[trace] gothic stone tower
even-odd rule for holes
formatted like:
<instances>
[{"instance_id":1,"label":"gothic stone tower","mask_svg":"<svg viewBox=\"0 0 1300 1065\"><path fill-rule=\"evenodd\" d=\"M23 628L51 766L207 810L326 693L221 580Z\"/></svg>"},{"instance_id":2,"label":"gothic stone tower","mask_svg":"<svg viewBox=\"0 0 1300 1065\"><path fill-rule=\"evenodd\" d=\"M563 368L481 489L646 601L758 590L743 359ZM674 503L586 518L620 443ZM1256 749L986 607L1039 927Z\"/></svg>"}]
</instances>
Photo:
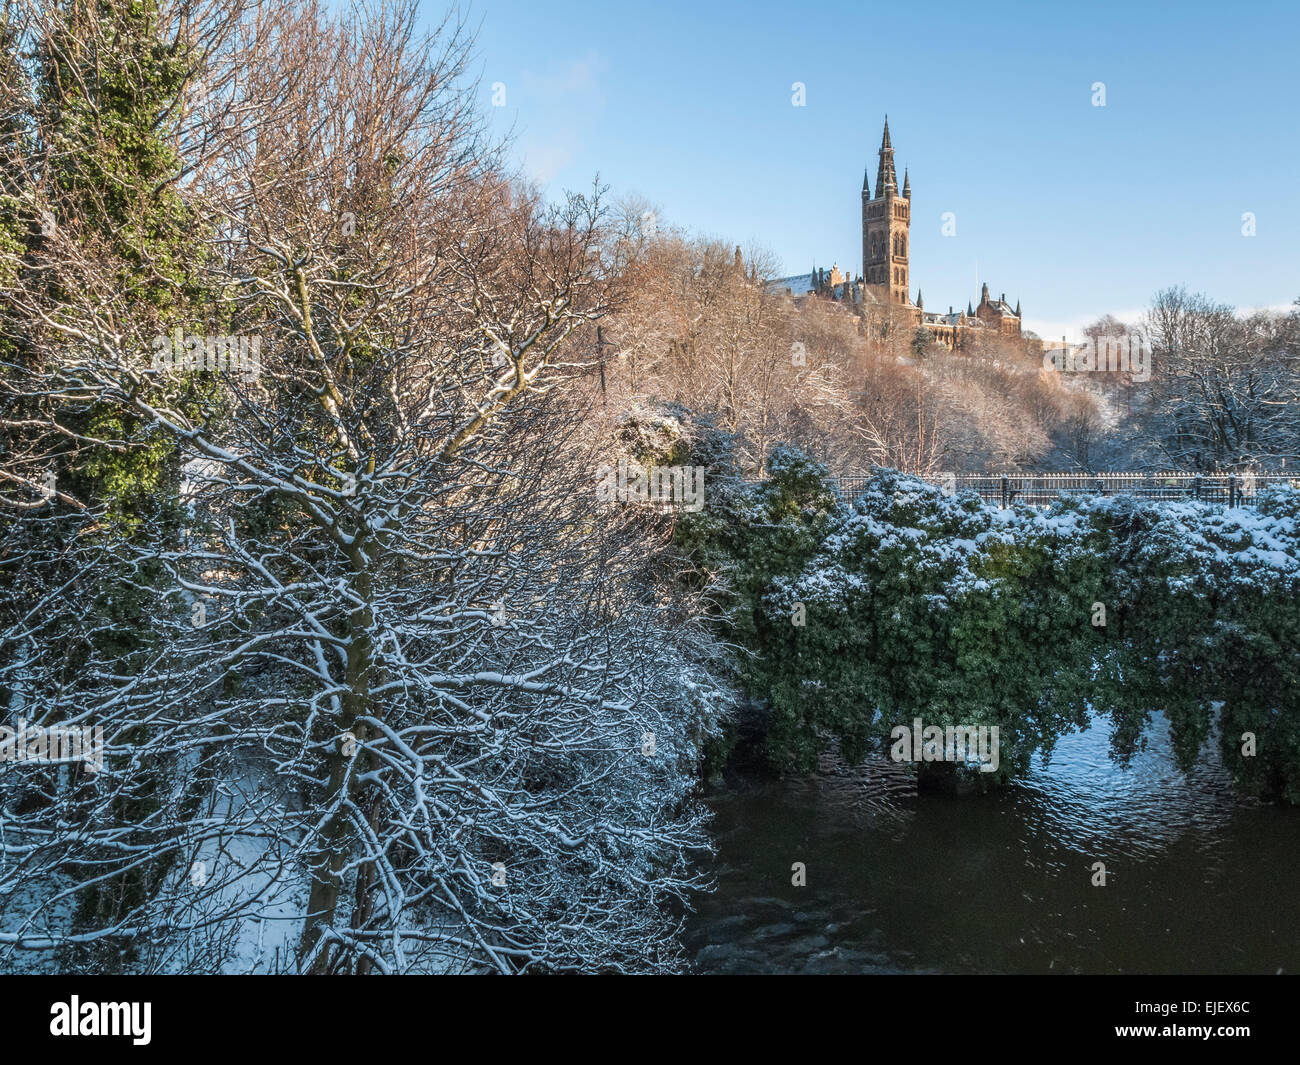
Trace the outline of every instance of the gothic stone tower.
<instances>
[{"instance_id":1,"label":"gothic stone tower","mask_svg":"<svg viewBox=\"0 0 1300 1065\"><path fill-rule=\"evenodd\" d=\"M906 173L903 188L899 193L888 124L886 117L879 159L875 199L872 198L867 173L864 172L862 195L863 277L866 284L874 286L881 297L887 292L889 301L910 307L909 278L910 178Z\"/></svg>"}]
</instances>

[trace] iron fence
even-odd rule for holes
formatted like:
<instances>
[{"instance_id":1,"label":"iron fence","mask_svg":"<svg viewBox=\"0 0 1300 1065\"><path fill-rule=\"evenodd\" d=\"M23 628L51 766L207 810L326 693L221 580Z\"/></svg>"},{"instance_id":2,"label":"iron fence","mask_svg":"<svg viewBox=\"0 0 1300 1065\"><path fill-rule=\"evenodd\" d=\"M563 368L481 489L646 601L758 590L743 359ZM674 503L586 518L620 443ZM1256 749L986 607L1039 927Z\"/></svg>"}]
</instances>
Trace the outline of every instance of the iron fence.
<instances>
[{"instance_id":1,"label":"iron fence","mask_svg":"<svg viewBox=\"0 0 1300 1065\"><path fill-rule=\"evenodd\" d=\"M927 475L926 480L956 491L973 490L985 500L1005 507L1016 500L1043 506L1057 500L1081 496L1100 495L1104 496L1127 495L1150 500L1200 500L1233 506L1251 502L1267 484L1286 483L1300 489L1300 475L1242 473L1222 474L1203 474L1181 471L1127 472L1023 474L956 473ZM833 478L846 498L851 499L863 490L871 475L838 475Z\"/></svg>"}]
</instances>

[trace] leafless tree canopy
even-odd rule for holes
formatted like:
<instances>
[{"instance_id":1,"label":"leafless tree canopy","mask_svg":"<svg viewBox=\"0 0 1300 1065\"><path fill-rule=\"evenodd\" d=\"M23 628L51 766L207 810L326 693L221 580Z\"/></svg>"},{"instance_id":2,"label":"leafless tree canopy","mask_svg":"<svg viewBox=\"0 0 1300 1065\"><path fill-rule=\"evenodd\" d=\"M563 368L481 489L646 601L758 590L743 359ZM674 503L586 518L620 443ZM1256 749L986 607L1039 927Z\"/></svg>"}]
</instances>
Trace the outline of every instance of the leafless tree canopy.
<instances>
[{"instance_id":1,"label":"leafless tree canopy","mask_svg":"<svg viewBox=\"0 0 1300 1065\"><path fill-rule=\"evenodd\" d=\"M94 218L61 218L54 243L0 263L15 285L5 328L26 350L3 379L11 432L33 421L26 452L5 456L11 507L43 521L65 552L22 610L7 612L5 682L10 708L37 722L93 723L105 729L104 769L5 764L0 775L8 810L0 869L0 948L8 958L62 956L64 964L160 971L275 968L323 972L673 968L675 907L699 881L702 815L691 796L694 765L726 702L695 607L661 590L662 522L598 502L591 486L607 445L591 427L586 379L599 356L584 341L614 299L600 191L549 207L508 175L481 130L466 85L469 37L454 21L421 38L411 3L334 16L313 2L245 11L180 3L164 11L167 32L207 45L174 130L175 172L197 240L193 295L178 285L171 303L142 305L122 276L150 271L93 235ZM60 412L89 404L174 443L182 472L180 529L121 535L41 493L46 452L67 439ZM105 625L72 602L107 552L120 559L138 599L129 621L140 636L130 662L76 627ZM230 337L225 363L158 369L159 338L176 336L176 354L212 359L212 337ZM60 669L50 618L81 648L75 677ZM58 10L32 4L33 39Z\"/></svg>"}]
</instances>

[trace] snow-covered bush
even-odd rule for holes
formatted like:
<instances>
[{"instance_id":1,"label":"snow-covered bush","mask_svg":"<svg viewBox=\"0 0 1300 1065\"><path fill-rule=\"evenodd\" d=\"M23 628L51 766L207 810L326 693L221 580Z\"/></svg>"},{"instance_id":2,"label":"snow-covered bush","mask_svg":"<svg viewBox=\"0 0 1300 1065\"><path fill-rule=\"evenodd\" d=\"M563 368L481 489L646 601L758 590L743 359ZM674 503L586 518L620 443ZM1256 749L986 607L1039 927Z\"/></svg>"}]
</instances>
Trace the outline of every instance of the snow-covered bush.
<instances>
[{"instance_id":1,"label":"snow-covered bush","mask_svg":"<svg viewBox=\"0 0 1300 1065\"><path fill-rule=\"evenodd\" d=\"M1222 758L1245 791L1300 801L1299 691L1300 575L1296 493L1278 488L1253 508L1089 497L1038 509L1023 503L1001 510L966 492L952 496L914 477L880 469L853 503L828 507L803 531L820 538L812 550L757 567L728 520L714 542L747 577L756 608L750 628L734 630L753 654L744 681L751 694L766 701L767 754L776 765L807 769L832 737L851 760L881 748L895 724L999 726L1001 765L986 783L1023 773L1036 751L1048 757L1057 739L1101 713L1112 725L1114 755L1124 760L1136 750L1151 712L1160 710L1170 719L1176 754L1189 767L1218 723ZM754 486L743 495L755 507L781 488Z\"/></svg>"}]
</instances>

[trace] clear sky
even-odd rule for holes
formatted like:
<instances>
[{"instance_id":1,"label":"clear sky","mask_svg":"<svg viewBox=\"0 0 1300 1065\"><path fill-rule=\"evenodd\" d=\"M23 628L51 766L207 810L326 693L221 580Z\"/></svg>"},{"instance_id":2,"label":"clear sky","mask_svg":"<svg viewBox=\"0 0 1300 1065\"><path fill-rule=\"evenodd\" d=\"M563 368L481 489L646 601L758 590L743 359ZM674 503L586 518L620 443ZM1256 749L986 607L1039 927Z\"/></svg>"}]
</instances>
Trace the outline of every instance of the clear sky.
<instances>
[{"instance_id":1,"label":"clear sky","mask_svg":"<svg viewBox=\"0 0 1300 1065\"><path fill-rule=\"evenodd\" d=\"M976 276L1023 307L1027 327L1054 338L1106 312L1133 318L1160 287L1180 283L1242 308L1287 305L1300 296L1300 3L1047 1L1030 3L818 2L478 0L472 6L484 103L499 131L513 129L516 158L550 194L587 189L596 173L616 194L639 193L660 208L664 221L696 233L767 247L790 275L835 262L861 270L860 191L864 166L874 182L883 117L888 113L900 180L905 166L912 178L911 281L931 311L977 299ZM956 215L956 236L940 235L944 211ZM490 107L494 82L505 85L505 106ZM806 85L806 107L792 106L794 82ZM1105 85L1105 107L1093 106L1095 82ZM1255 236L1243 236L1244 213L1254 214ZM430 21L443 11L439 0L426 0Z\"/></svg>"}]
</instances>

